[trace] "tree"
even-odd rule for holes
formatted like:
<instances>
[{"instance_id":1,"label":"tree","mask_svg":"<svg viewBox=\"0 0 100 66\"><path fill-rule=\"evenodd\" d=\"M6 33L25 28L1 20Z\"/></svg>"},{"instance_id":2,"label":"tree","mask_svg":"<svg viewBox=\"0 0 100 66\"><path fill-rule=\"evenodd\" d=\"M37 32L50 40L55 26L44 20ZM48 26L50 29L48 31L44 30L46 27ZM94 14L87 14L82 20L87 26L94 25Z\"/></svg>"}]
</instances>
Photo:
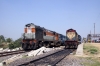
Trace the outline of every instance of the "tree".
<instances>
[{"instance_id":1,"label":"tree","mask_svg":"<svg viewBox=\"0 0 100 66\"><path fill-rule=\"evenodd\" d=\"M14 44L10 43L12 44L9 44L9 49L14 49L14 47L15 49Z\"/></svg>"},{"instance_id":2,"label":"tree","mask_svg":"<svg viewBox=\"0 0 100 66\"><path fill-rule=\"evenodd\" d=\"M21 44L20 44L22 40L21 38L18 39L13 42L14 43L9 44L9 49L13 49L21 46Z\"/></svg>"},{"instance_id":3,"label":"tree","mask_svg":"<svg viewBox=\"0 0 100 66\"><path fill-rule=\"evenodd\" d=\"M22 38L18 38L20 39L15 40L14 45L16 47L20 47L21 45Z\"/></svg>"},{"instance_id":4,"label":"tree","mask_svg":"<svg viewBox=\"0 0 100 66\"><path fill-rule=\"evenodd\" d=\"M7 38L6 40L9 44L10 42L11 44L12 40L11 38Z\"/></svg>"},{"instance_id":5,"label":"tree","mask_svg":"<svg viewBox=\"0 0 100 66\"><path fill-rule=\"evenodd\" d=\"M0 35L0 43L5 42L5 39L3 35Z\"/></svg>"}]
</instances>

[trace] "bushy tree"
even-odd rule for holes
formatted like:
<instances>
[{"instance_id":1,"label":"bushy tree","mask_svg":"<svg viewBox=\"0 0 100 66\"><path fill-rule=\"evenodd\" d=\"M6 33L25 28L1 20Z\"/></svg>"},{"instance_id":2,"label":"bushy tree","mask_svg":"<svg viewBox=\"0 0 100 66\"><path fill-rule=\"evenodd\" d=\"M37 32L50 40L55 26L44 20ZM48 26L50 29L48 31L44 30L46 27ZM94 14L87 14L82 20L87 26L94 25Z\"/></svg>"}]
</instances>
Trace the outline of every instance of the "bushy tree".
<instances>
[{"instance_id":1,"label":"bushy tree","mask_svg":"<svg viewBox=\"0 0 100 66\"><path fill-rule=\"evenodd\" d=\"M21 45L21 43L22 39L20 38L16 40L15 39L14 46L16 47L20 47Z\"/></svg>"},{"instance_id":2,"label":"bushy tree","mask_svg":"<svg viewBox=\"0 0 100 66\"><path fill-rule=\"evenodd\" d=\"M0 44L3 42L5 42L5 39L3 35L0 35Z\"/></svg>"},{"instance_id":3,"label":"bushy tree","mask_svg":"<svg viewBox=\"0 0 100 66\"><path fill-rule=\"evenodd\" d=\"M9 44L10 43L13 41L11 38L7 38L6 40Z\"/></svg>"},{"instance_id":4,"label":"bushy tree","mask_svg":"<svg viewBox=\"0 0 100 66\"><path fill-rule=\"evenodd\" d=\"M10 43L12 44L9 44L9 49L14 49L15 48L14 44Z\"/></svg>"},{"instance_id":5,"label":"bushy tree","mask_svg":"<svg viewBox=\"0 0 100 66\"><path fill-rule=\"evenodd\" d=\"M16 40L12 43L10 44L9 45L9 49L13 49L21 46L21 43L22 39L20 38Z\"/></svg>"}]
</instances>

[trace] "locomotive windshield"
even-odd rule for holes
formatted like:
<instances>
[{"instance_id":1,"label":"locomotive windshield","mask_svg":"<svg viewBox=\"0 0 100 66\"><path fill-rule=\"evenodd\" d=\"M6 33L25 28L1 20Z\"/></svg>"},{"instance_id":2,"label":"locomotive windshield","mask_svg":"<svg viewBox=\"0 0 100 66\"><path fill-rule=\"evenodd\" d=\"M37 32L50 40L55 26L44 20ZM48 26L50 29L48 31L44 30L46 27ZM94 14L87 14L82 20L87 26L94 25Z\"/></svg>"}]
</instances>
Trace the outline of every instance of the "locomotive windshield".
<instances>
[{"instance_id":1,"label":"locomotive windshield","mask_svg":"<svg viewBox=\"0 0 100 66\"><path fill-rule=\"evenodd\" d=\"M74 37L75 37L75 32L67 32L67 37L71 39Z\"/></svg>"}]
</instances>

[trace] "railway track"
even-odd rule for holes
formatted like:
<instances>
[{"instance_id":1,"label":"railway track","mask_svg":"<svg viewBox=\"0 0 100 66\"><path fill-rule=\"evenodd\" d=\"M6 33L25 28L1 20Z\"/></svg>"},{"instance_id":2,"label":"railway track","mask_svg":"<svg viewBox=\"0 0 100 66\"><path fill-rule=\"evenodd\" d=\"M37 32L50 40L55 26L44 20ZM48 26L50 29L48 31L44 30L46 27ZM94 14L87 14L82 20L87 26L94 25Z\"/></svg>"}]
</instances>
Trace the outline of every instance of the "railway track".
<instances>
[{"instance_id":1,"label":"railway track","mask_svg":"<svg viewBox=\"0 0 100 66\"><path fill-rule=\"evenodd\" d=\"M12 55L21 53L25 53L27 51L21 50L17 50L19 51L15 51L7 52L2 52L0 53L0 57Z\"/></svg>"},{"instance_id":2,"label":"railway track","mask_svg":"<svg viewBox=\"0 0 100 66\"><path fill-rule=\"evenodd\" d=\"M63 50L52 54L38 59L32 61L19 65L20 66L56 66L56 64L57 64L68 55L74 51L76 50L74 49L65 49L67 50Z\"/></svg>"}]
</instances>

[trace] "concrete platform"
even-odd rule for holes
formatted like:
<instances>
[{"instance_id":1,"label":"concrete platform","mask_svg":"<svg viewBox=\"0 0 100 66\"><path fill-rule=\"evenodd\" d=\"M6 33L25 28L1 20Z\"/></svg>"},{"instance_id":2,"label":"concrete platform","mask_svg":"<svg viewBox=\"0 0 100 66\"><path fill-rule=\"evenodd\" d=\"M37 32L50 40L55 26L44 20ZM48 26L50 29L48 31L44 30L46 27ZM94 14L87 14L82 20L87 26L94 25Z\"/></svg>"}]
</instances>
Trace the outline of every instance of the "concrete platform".
<instances>
[{"instance_id":1,"label":"concrete platform","mask_svg":"<svg viewBox=\"0 0 100 66\"><path fill-rule=\"evenodd\" d=\"M83 45L85 43L83 43L79 45L78 46L78 47L76 51L76 55L74 56L82 56L83 54Z\"/></svg>"}]
</instances>

